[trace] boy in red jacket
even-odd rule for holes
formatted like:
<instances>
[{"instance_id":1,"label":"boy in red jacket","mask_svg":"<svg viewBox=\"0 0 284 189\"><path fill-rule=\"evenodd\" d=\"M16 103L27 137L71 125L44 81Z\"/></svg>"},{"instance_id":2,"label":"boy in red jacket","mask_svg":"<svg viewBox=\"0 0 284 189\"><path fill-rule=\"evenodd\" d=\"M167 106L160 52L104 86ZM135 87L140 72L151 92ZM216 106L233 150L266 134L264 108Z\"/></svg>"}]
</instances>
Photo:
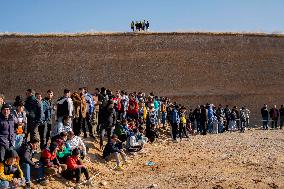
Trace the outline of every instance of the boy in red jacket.
<instances>
[{"instance_id":1,"label":"boy in red jacket","mask_svg":"<svg viewBox=\"0 0 284 189\"><path fill-rule=\"evenodd\" d=\"M76 148L72 151L72 155L68 157L66 162L67 166L67 170L64 172L63 176L67 179L73 179L75 176L76 180L76 188L79 188L79 185L82 172L85 176L85 177L87 180L86 184L89 185L91 185L90 178L88 170L83 164L80 158L80 150L77 148Z\"/></svg>"}]
</instances>

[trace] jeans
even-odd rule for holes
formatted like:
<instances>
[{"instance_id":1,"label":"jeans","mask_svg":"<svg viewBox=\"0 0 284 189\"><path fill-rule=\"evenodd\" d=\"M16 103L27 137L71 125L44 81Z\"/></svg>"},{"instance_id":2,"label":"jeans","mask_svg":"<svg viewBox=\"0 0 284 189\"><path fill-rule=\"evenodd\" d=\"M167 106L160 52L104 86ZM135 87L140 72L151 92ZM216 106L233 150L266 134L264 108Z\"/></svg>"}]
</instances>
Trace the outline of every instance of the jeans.
<instances>
[{"instance_id":1,"label":"jeans","mask_svg":"<svg viewBox=\"0 0 284 189\"><path fill-rule=\"evenodd\" d=\"M43 180L44 180L44 171L43 167L36 168L27 163L23 163L21 166L22 170L23 171L26 183L30 183L31 182L31 178L30 174L31 172L35 172L37 173L36 176L35 180L39 182Z\"/></svg>"},{"instance_id":2,"label":"jeans","mask_svg":"<svg viewBox=\"0 0 284 189\"><path fill-rule=\"evenodd\" d=\"M224 131L224 126L223 122L218 122L218 133L223 133Z\"/></svg>"},{"instance_id":3,"label":"jeans","mask_svg":"<svg viewBox=\"0 0 284 189\"><path fill-rule=\"evenodd\" d=\"M42 123L44 124L40 124L38 127L38 129L40 137L40 149L43 150L47 143L46 137L47 133L47 123Z\"/></svg>"},{"instance_id":4,"label":"jeans","mask_svg":"<svg viewBox=\"0 0 284 189\"><path fill-rule=\"evenodd\" d=\"M6 148L7 147L1 146L0 147L0 162L3 162L5 158Z\"/></svg>"},{"instance_id":5,"label":"jeans","mask_svg":"<svg viewBox=\"0 0 284 189\"><path fill-rule=\"evenodd\" d=\"M248 118L246 118L246 128L249 128L250 119Z\"/></svg>"},{"instance_id":6,"label":"jeans","mask_svg":"<svg viewBox=\"0 0 284 189\"><path fill-rule=\"evenodd\" d=\"M208 131L209 133L213 133L213 118L209 118L208 121Z\"/></svg>"},{"instance_id":7,"label":"jeans","mask_svg":"<svg viewBox=\"0 0 284 189\"><path fill-rule=\"evenodd\" d=\"M0 187L1 189L4 188L9 188L10 185L8 181L4 180L0 180Z\"/></svg>"},{"instance_id":8,"label":"jeans","mask_svg":"<svg viewBox=\"0 0 284 189\"><path fill-rule=\"evenodd\" d=\"M240 131L243 132L244 132L246 123L245 121L241 121L240 124Z\"/></svg>"},{"instance_id":9,"label":"jeans","mask_svg":"<svg viewBox=\"0 0 284 189\"><path fill-rule=\"evenodd\" d=\"M109 160L115 159L116 161L117 166L120 166L119 154L120 154L124 162L128 161L127 160L126 154L123 152L117 153L119 152L116 152L112 153L104 159L107 161L111 161Z\"/></svg>"},{"instance_id":10,"label":"jeans","mask_svg":"<svg viewBox=\"0 0 284 189\"><path fill-rule=\"evenodd\" d=\"M269 123L268 117L263 117L262 120L263 118L262 122L263 120L263 129L268 129L268 121Z\"/></svg>"},{"instance_id":11,"label":"jeans","mask_svg":"<svg viewBox=\"0 0 284 189\"><path fill-rule=\"evenodd\" d=\"M162 112L162 121L161 121L163 126L165 126L166 122L167 113L166 112Z\"/></svg>"},{"instance_id":12,"label":"jeans","mask_svg":"<svg viewBox=\"0 0 284 189\"><path fill-rule=\"evenodd\" d=\"M99 112L95 111L93 113L93 117L92 121L94 133L95 131L98 135L99 134L99 130L97 129L99 129L98 124L98 116Z\"/></svg>"}]
</instances>

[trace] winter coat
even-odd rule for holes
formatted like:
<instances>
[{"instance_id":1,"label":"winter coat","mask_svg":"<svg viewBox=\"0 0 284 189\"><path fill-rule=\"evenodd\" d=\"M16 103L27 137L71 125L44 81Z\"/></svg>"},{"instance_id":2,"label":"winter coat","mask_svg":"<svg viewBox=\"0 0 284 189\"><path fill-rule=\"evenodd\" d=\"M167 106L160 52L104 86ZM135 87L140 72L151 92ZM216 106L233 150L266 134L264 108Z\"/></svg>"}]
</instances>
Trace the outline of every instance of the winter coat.
<instances>
[{"instance_id":1,"label":"winter coat","mask_svg":"<svg viewBox=\"0 0 284 189\"><path fill-rule=\"evenodd\" d=\"M15 123L17 123L15 119L12 115L9 115L8 119L7 120L1 112L0 114L0 146L2 146L6 148L7 149L13 146L13 144L15 140L15 130L14 132Z\"/></svg>"},{"instance_id":2,"label":"winter coat","mask_svg":"<svg viewBox=\"0 0 284 189\"><path fill-rule=\"evenodd\" d=\"M28 119L33 121L37 123L41 123L42 120L40 119L42 118L41 115L41 106L36 99L35 96L31 96L27 97L27 98L25 102L25 109L27 113L27 117Z\"/></svg>"},{"instance_id":3,"label":"winter coat","mask_svg":"<svg viewBox=\"0 0 284 189\"><path fill-rule=\"evenodd\" d=\"M106 107L104 108L103 108L101 116L103 117L101 117L102 119L102 126L106 128L107 127L114 127L116 123L116 113L114 109L112 109L114 108L110 109Z\"/></svg>"},{"instance_id":4,"label":"winter coat","mask_svg":"<svg viewBox=\"0 0 284 189\"><path fill-rule=\"evenodd\" d=\"M36 164L32 161L33 156L33 152L31 144L28 142L24 143L23 143L17 151L20 158L20 164L26 163L33 166Z\"/></svg>"},{"instance_id":5,"label":"winter coat","mask_svg":"<svg viewBox=\"0 0 284 189\"><path fill-rule=\"evenodd\" d=\"M81 95L77 93L73 93L71 96L73 102L74 110L74 114L75 118L80 118L78 117L86 118L87 108L87 104L84 96L79 96Z\"/></svg>"},{"instance_id":6,"label":"winter coat","mask_svg":"<svg viewBox=\"0 0 284 189\"><path fill-rule=\"evenodd\" d=\"M138 110L139 108L138 104L135 99L131 99L130 101L129 99L129 104L127 112L127 114L133 115L138 114Z\"/></svg>"},{"instance_id":7,"label":"winter coat","mask_svg":"<svg viewBox=\"0 0 284 189\"><path fill-rule=\"evenodd\" d=\"M112 141L110 140L106 145L103 151L103 158L105 158L113 153L117 152L121 152L120 151Z\"/></svg>"}]
</instances>

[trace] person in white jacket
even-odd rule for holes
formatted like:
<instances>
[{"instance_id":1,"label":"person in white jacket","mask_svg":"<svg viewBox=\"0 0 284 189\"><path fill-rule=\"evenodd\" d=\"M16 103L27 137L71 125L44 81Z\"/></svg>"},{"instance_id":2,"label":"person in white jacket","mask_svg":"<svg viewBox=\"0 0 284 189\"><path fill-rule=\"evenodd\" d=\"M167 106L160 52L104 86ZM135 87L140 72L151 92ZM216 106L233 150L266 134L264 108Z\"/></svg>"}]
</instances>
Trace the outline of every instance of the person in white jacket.
<instances>
[{"instance_id":1,"label":"person in white jacket","mask_svg":"<svg viewBox=\"0 0 284 189\"><path fill-rule=\"evenodd\" d=\"M69 131L68 134L68 140L66 142L66 147L70 149L71 150L75 149L76 148L80 149L81 158L84 159L84 157L85 157L87 153L87 149L81 137L74 135L74 132L73 131Z\"/></svg>"},{"instance_id":2,"label":"person in white jacket","mask_svg":"<svg viewBox=\"0 0 284 189\"><path fill-rule=\"evenodd\" d=\"M69 116L63 116L62 120L56 122L56 123L52 129L51 136L51 138L55 138L54 137L59 135L60 133L64 132L69 133L67 132L72 131L72 128Z\"/></svg>"},{"instance_id":3,"label":"person in white jacket","mask_svg":"<svg viewBox=\"0 0 284 189\"><path fill-rule=\"evenodd\" d=\"M133 129L133 134L129 136L127 140L126 149L130 152L137 152L141 150L142 150L144 143L143 141L138 139L138 135L139 133L137 128Z\"/></svg>"}]
</instances>

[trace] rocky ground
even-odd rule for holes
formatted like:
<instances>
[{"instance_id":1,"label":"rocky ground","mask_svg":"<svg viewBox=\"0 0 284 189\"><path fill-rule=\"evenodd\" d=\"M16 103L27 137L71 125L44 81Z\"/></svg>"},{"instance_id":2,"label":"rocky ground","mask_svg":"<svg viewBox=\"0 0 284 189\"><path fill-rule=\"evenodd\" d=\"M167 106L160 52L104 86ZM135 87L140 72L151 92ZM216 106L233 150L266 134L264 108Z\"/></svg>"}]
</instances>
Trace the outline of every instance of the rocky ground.
<instances>
[{"instance_id":1,"label":"rocky ground","mask_svg":"<svg viewBox=\"0 0 284 189\"><path fill-rule=\"evenodd\" d=\"M237 132L220 134L211 134L204 136L196 135L177 143L173 143L168 138L165 131L160 140L153 144L147 144L143 152L133 155L129 155L130 164L124 167L124 171L114 171L115 162L106 163L101 157L102 153L98 148L98 144L91 141L86 141L87 145L91 148L89 152L88 164L89 168L94 176L92 187L82 185L82 188L104 188L108 189L117 188L125 189L131 188L135 189L150 188L213 188L217 189L224 188L284 188L284 147L284 130L267 130L254 129L241 133ZM34 186L34 188L44 188L48 189L67 188L72 188L74 184L63 179L55 178L47 186L43 187L39 185ZM146 165L149 160L156 164L150 166Z\"/></svg>"}]
</instances>

